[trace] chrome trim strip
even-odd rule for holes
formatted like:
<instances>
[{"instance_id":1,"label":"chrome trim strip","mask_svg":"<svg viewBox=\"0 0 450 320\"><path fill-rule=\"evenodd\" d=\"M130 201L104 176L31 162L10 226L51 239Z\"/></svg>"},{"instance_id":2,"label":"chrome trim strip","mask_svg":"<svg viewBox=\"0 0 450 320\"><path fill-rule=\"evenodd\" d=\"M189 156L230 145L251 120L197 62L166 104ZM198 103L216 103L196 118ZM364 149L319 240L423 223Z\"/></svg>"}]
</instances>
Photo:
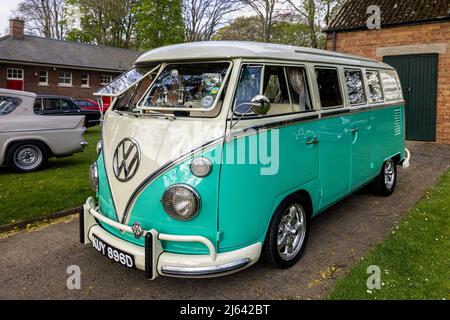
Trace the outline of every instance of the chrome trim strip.
<instances>
[{"instance_id":1,"label":"chrome trim strip","mask_svg":"<svg viewBox=\"0 0 450 320\"><path fill-rule=\"evenodd\" d=\"M183 267L169 266L163 265L161 268L161 272L164 274L178 276L201 276L218 274L227 272L242 268L248 265L252 260L248 258L244 258L239 260L232 262L220 265L205 267Z\"/></svg>"}]
</instances>

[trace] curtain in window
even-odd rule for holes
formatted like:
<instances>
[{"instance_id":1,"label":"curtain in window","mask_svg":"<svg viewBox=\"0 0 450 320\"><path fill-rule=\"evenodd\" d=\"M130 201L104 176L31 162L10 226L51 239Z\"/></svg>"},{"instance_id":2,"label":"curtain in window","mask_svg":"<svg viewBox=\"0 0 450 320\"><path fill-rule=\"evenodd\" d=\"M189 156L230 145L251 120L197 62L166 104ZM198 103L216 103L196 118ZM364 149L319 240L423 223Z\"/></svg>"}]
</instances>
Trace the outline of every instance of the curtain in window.
<instances>
[{"instance_id":1,"label":"curtain in window","mask_svg":"<svg viewBox=\"0 0 450 320\"><path fill-rule=\"evenodd\" d=\"M310 110L308 93L306 87L306 78L303 69L299 68L287 68L287 73L292 89L296 92L293 98L298 97L298 101L300 105L300 110L303 111ZM294 104L296 102L294 98Z\"/></svg>"}]
</instances>

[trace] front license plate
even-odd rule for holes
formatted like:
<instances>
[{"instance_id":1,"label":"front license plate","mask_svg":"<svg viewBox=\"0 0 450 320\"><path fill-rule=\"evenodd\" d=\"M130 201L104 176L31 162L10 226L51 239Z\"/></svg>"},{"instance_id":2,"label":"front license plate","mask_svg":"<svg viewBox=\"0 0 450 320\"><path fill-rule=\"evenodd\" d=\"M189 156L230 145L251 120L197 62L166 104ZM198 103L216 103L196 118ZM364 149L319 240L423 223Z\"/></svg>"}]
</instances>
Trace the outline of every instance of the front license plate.
<instances>
[{"instance_id":1,"label":"front license plate","mask_svg":"<svg viewBox=\"0 0 450 320\"><path fill-rule=\"evenodd\" d=\"M135 265L134 256L130 254L124 252L108 244L104 241L99 238L93 233L93 240L92 242L93 248L103 255L112 260L120 264L129 268L135 269Z\"/></svg>"}]
</instances>

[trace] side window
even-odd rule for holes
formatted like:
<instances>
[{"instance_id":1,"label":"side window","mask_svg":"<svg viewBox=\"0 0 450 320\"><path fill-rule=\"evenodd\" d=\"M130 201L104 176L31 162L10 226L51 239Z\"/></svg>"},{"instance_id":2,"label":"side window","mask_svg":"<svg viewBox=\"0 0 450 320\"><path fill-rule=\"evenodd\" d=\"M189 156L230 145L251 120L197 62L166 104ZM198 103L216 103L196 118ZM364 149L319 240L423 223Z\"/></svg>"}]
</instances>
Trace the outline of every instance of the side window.
<instances>
[{"instance_id":1,"label":"side window","mask_svg":"<svg viewBox=\"0 0 450 320\"><path fill-rule=\"evenodd\" d=\"M271 107L267 115L279 115L286 114L294 112L290 101L289 90L287 85L285 72L284 67L276 66L266 66L264 70L264 74L263 91L265 96L268 97L271 103Z\"/></svg>"},{"instance_id":2,"label":"side window","mask_svg":"<svg viewBox=\"0 0 450 320\"><path fill-rule=\"evenodd\" d=\"M36 98L33 109L35 113L36 112L42 112L42 99L40 98Z\"/></svg>"},{"instance_id":3,"label":"side window","mask_svg":"<svg viewBox=\"0 0 450 320\"><path fill-rule=\"evenodd\" d=\"M72 105L69 101L62 99L59 100L60 107L64 110L68 110L73 109Z\"/></svg>"},{"instance_id":4,"label":"side window","mask_svg":"<svg viewBox=\"0 0 450 320\"><path fill-rule=\"evenodd\" d=\"M383 92L382 90L380 76L378 71L373 71L367 70L366 73L369 89L369 101L370 103L374 103L383 101Z\"/></svg>"},{"instance_id":5,"label":"side window","mask_svg":"<svg viewBox=\"0 0 450 320\"><path fill-rule=\"evenodd\" d=\"M260 94L261 90L261 86L262 66L246 65L241 69L241 74L236 92L235 101L234 112L239 114L243 114L247 112L250 107L248 104L254 96Z\"/></svg>"},{"instance_id":6,"label":"side window","mask_svg":"<svg viewBox=\"0 0 450 320\"><path fill-rule=\"evenodd\" d=\"M316 75L322 108L327 108L338 107L343 105L343 101L340 88L339 81L338 70L330 68L316 68Z\"/></svg>"},{"instance_id":7,"label":"side window","mask_svg":"<svg viewBox=\"0 0 450 320\"><path fill-rule=\"evenodd\" d=\"M0 97L0 116L6 115L11 113L22 103L21 99L13 97L1 96Z\"/></svg>"},{"instance_id":8,"label":"side window","mask_svg":"<svg viewBox=\"0 0 450 320\"><path fill-rule=\"evenodd\" d=\"M363 80L363 75L361 71L357 69L345 69L344 73L345 73L346 82L349 98L350 104L354 105L366 103L366 98Z\"/></svg>"},{"instance_id":9,"label":"side window","mask_svg":"<svg viewBox=\"0 0 450 320\"><path fill-rule=\"evenodd\" d=\"M390 101L399 100L403 99L402 94L402 92L400 84L397 80L397 75L395 71L393 70L389 70L385 71L382 71L381 74L382 84L383 82L384 94L385 96L387 101Z\"/></svg>"},{"instance_id":10,"label":"side window","mask_svg":"<svg viewBox=\"0 0 450 320\"><path fill-rule=\"evenodd\" d=\"M43 99L43 107L45 111L57 111L61 109L59 102L59 99Z\"/></svg>"},{"instance_id":11,"label":"side window","mask_svg":"<svg viewBox=\"0 0 450 320\"><path fill-rule=\"evenodd\" d=\"M310 97L310 93L307 80L306 72L305 68L299 67L287 67L286 72L289 84L290 92L294 109L294 111L299 112L304 112L313 110L313 109Z\"/></svg>"}]
</instances>

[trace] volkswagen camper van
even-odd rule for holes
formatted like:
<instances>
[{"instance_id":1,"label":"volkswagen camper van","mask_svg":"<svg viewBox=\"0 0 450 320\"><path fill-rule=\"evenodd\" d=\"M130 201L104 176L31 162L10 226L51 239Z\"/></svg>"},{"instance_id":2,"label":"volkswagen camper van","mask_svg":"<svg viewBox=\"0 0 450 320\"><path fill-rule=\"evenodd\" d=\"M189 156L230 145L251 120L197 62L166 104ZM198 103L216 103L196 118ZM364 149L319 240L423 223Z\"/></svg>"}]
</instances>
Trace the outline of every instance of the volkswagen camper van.
<instances>
[{"instance_id":1,"label":"volkswagen camper van","mask_svg":"<svg viewBox=\"0 0 450 320\"><path fill-rule=\"evenodd\" d=\"M409 165L409 153L405 148L405 109L400 82L396 70L387 64L363 58L320 50L269 44L225 41L188 43L154 49L140 56L132 69L99 91L97 95L113 97L113 104L105 115L102 138L97 147L98 159L91 167L90 177L97 198L89 198L80 213L80 241L91 245L101 254L129 268L144 270L147 278L153 279L159 275L179 277L209 277L229 274L251 266L263 255L277 268L289 268L299 260L307 243L312 218L356 190L368 185L380 196L390 196L394 191L397 179L397 165Z\"/></svg>"}]
</instances>

